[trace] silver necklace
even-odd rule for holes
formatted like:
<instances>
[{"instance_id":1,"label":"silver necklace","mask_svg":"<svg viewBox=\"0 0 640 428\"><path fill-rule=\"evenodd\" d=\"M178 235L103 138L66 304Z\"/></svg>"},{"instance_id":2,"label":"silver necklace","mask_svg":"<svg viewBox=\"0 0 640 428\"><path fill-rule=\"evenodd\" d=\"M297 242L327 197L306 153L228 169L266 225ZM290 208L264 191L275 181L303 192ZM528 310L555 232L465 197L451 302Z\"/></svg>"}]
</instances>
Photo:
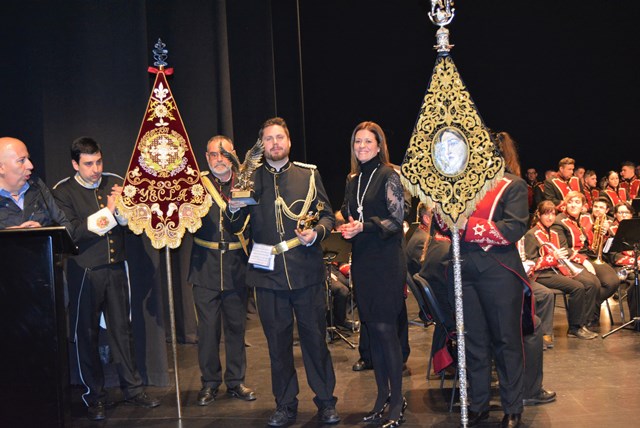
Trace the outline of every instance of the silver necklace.
<instances>
[{"instance_id":1,"label":"silver necklace","mask_svg":"<svg viewBox=\"0 0 640 428\"><path fill-rule=\"evenodd\" d=\"M360 172L358 179L357 193L356 198L358 217L358 221L363 222L363 201L373 176L379 167L376 167L371 174L365 187L361 198L360 195L360 188L362 172Z\"/></svg>"}]
</instances>

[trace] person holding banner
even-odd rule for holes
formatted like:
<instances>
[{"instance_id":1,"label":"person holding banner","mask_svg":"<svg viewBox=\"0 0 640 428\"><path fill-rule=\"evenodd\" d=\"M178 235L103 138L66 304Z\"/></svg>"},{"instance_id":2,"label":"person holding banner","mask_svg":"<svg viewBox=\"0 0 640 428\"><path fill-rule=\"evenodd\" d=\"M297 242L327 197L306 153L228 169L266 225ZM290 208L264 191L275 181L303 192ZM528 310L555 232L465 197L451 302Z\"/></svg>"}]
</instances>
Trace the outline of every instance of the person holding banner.
<instances>
[{"instance_id":1,"label":"person holding banner","mask_svg":"<svg viewBox=\"0 0 640 428\"><path fill-rule=\"evenodd\" d=\"M71 144L71 162L76 174L61 181L53 188L53 196L73 226L72 237L79 249L79 254L69 257L66 270L70 297L70 319L81 379L86 389L82 396L83 402L88 408L88 419L93 420L104 420L107 396L104 386L104 374L98 350L98 343L101 315L104 314L109 342L120 380L120 385L127 403L146 408L157 407L161 402L145 393L142 378L136 367L130 317L131 311L128 269L124 246L126 220L119 215L115 206L116 197L122 193L122 178L117 175L103 172L102 152L98 143L90 137L80 137Z\"/></svg>"},{"instance_id":2,"label":"person holding banner","mask_svg":"<svg viewBox=\"0 0 640 428\"><path fill-rule=\"evenodd\" d=\"M462 285L466 344L467 372L469 383L469 426L475 426L489 417L489 407L491 395L491 363L493 355L498 374L500 395L503 411L502 427L516 427L520 425L523 402L524 370L523 345L523 329L532 330L532 303L524 299L525 294L532 296L516 244L526 232L529 217L527 184L520 176L520 168L515 143L507 132L500 132L493 137L505 162L506 171L503 178L481 199L461 230L460 255L462 259ZM450 287L454 286L453 264L449 265L448 279Z\"/></svg>"},{"instance_id":3,"label":"person holding banner","mask_svg":"<svg viewBox=\"0 0 640 428\"><path fill-rule=\"evenodd\" d=\"M314 402L318 408L318 421L325 424L334 424L341 421L335 407L337 399L333 394L336 380L331 357L326 343L325 270L321 241L331 233L335 219L319 173L315 166L289 160L291 142L288 128L283 118L276 117L266 120L258 134L263 143L265 163L256 169L252 177L257 204L248 206L242 201L231 199L228 204L227 212L229 227L234 232L241 230L248 215L252 242L252 246L247 273L247 283L256 288L256 304L268 345L271 364L272 389L277 407L267 422L269 426L284 426L297 417L299 387L294 363L293 346L293 332L294 314L297 324L307 380L315 395Z\"/></svg>"},{"instance_id":4,"label":"person holding banner","mask_svg":"<svg viewBox=\"0 0 640 428\"><path fill-rule=\"evenodd\" d=\"M236 398L246 401L252 401L256 399L254 391L244 385L246 368L245 334L248 291L245 279L247 257L245 252L246 246L242 230L236 234L228 232L224 226L224 215L235 178L231 163L223 154L221 149L227 152L234 152L232 140L224 135L213 136L208 142L206 156L208 165L213 177L203 176L203 183L215 202L202 220L202 227L195 232L191 255L188 282L193 284L193 294L198 322L198 357L201 373L202 387L197 398L197 405L204 406L211 404L215 399L222 380L222 368L219 354L222 325L224 328L225 351L226 355L224 381L227 387L227 393Z\"/></svg>"}]
</instances>

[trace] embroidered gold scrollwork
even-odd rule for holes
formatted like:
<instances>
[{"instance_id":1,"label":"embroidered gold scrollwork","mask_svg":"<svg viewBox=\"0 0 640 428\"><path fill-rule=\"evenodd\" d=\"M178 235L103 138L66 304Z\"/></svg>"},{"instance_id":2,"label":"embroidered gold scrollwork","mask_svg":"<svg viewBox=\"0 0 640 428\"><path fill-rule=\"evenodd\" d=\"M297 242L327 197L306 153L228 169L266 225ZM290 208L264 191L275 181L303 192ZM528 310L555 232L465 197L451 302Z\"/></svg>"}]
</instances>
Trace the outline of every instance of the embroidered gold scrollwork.
<instances>
[{"instance_id":1,"label":"embroidered gold scrollwork","mask_svg":"<svg viewBox=\"0 0 640 428\"><path fill-rule=\"evenodd\" d=\"M402 180L404 185L429 206L435 206L448 225L456 224L462 215L468 216L475 208L476 202L480 200L495 181L502 177L504 170L504 162L497 152L488 132L450 56L438 56L427 92L412 134L402 167Z\"/></svg>"}]
</instances>

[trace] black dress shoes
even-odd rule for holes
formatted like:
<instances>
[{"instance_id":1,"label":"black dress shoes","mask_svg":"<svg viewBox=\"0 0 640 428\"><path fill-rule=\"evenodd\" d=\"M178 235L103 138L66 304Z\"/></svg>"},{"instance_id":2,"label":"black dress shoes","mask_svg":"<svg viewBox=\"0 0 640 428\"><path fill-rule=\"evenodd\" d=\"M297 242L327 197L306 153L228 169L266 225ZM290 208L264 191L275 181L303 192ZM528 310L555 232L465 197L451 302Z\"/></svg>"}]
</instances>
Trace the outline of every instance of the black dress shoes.
<instances>
[{"instance_id":1,"label":"black dress shoes","mask_svg":"<svg viewBox=\"0 0 640 428\"><path fill-rule=\"evenodd\" d=\"M197 398L197 404L200 406L206 406L214 402L218 392L218 388L204 387L200 391Z\"/></svg>"},{"instance_id":2,"label":"black dress shoes","mask_svg":"<svg viewBox=\"0 0 640 428\"><path fill-rule=\"evenodd\" d=\"M370 370L374 368L373 367L371 363L364 360L360 359L353 365L352 370L357 372L358 371Z\"/></svg>"},{"instance_id":3,"label":"black dress shoes","mask_svg":"<svg viewBox=\"0 0 640 428\"><path fill-rule=\"evenodd\" d=\"M267 423L270 426L274 426L276 427L283 426L295 420L297 416L297 411L289 409L285 406L279 406L271 416Z\"/></svg>"},{"instance_id":4,"label":"black dress shoes","mask_svg":"<svg viewBox=\"0 0 640 428\"><path fill-rule=\"evenodd\" d=\"M156 407L160 405L160 400L150 397L145 391L139 394L126 400L126 403L140 407L148 408L152 408Z\"/></svg>"},{"instance_id":5,"label":"black dress shoes","mask_svg":"<svg viewBox=\"0 0 640 428\"><path fill-rule=\"evenodd\" d=\"M97 401L89 406L87 410L87 416L89 420L96 421L104 420L106 418L105 411L105 403L101 401Z\"/></svg>"},{"instance_id":6,"label":"black dress shoes","mask_svg":"<svg viewBox=\"0 0 640 428\"><path fill-rule=\"evenodd\" d=\"M326 424L335 424L339 422L340 418L334 406L327 406L322 408L318 412L318 418L321 423Z\"/></svg>"},{"instance_id":7,"label":"black dress shoes","mask_svg":"<svg viewBox=\"0 0 640 428\"><path fill-rule=\"evenodd\" d=\"M486 411L479 412L469 411L468 414L468 422L467 426L470 427L476 426L481 422L489 418L489 412L488 410Z\"/></svg>"},{"instance_id":8,"label":"black dress shoes","mask_svg":"<svg viewBox=\"0 0 640 428\"><path fill-rule=\"evenodd\" d=\"M552 391L546 391L545 389L541 389L536 395L532 397L527 399L523 399L523 406L530 406L549 403L556 400L556 393Z\"/></svg>"},{"instance_id":9,"label":"black dress shoes","mask_svg":"<svg viewBox=\"0 0 640 428\"><path fill-rule=\"evenodd\" d=\"M576 328L570 328L568 331L567 336L570 337L575 337L580 339L587 340L589 340L594 339L599 336L595 333L589 330L586 327L582 326L584 327Z\"/></svg>"},{"instance_id":10,"label":"black dress shoes","mask_svg":"<svg viewBox=\"0 0 640 428\"><path fill-rule=\"evenodd\" d=\"M520 426L521 418L521 414L505 414L502 420L501 424L501 428L515 428Z\"/></svg>"},{"instance_id":11,"label":"black dress shoes","mask_svg":"<svg viewBox=\"0 0 640 428\"><path fill-rule=\"evenodd\" d=\"M240 384L232 388L227 388L227 393L231 395L236 398L246 401L252 401L256 400L256 396L253 390L247 387L243 384Z\"/></svg>"}]
</instances>

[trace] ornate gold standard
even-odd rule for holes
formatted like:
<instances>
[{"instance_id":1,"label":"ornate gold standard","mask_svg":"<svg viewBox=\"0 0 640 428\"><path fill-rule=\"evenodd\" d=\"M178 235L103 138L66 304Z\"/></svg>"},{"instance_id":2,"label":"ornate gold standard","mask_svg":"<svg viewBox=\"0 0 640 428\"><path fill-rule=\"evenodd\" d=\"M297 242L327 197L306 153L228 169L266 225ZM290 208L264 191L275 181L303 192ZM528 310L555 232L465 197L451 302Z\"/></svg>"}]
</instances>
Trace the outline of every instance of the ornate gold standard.
<instances>
[{"instance_id":1,"label":"ornate gold standard","mask_svg":"<svg viewBox=\"0 0 640 428\"><path fill-rule=\"evenodd\" d=\"M453 46L449 42L449 31L444 26L451 22L455 13L452 0L431 0L431 9L428 15L432 22L440 28L435 35L437 43L434 47L438 54L429 85L420 110L401 169L401 179L405 187L442 218L451 231L452 241L459 382L462 427L466 427L468 423L468 411L464 316L463 310L459 228L465 225L468 217L475 209L476 205L504 174L504 163L449 53Z\"/></svg>"}]
</instances>

